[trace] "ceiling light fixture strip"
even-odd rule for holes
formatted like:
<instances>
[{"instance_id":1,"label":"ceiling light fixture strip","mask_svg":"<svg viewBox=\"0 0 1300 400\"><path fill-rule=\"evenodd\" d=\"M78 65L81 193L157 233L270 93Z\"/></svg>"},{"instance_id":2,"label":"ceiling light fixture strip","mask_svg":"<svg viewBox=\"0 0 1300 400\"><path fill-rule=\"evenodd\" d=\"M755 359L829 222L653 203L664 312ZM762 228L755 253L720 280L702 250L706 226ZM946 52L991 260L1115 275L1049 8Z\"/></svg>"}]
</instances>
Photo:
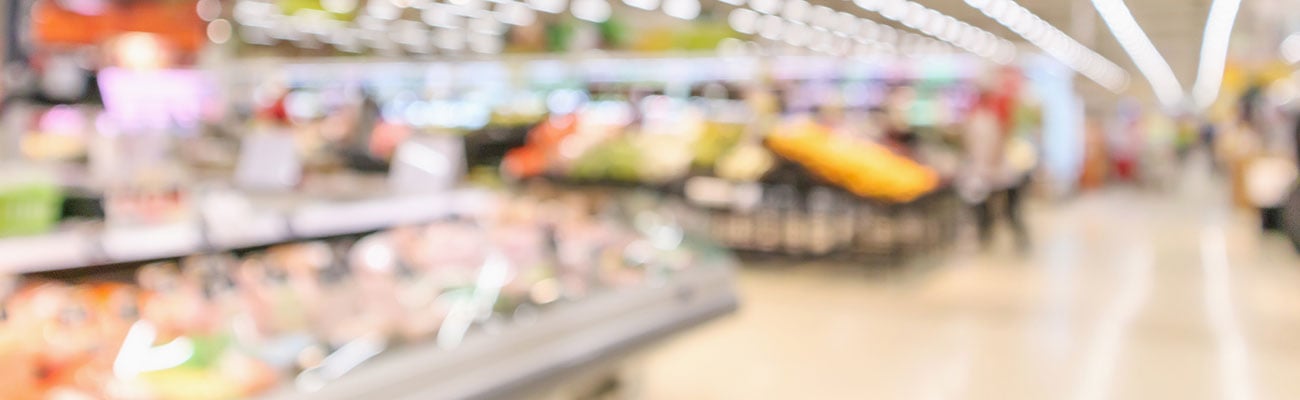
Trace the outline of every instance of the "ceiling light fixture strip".
<instances>
[{"instance_id":1,"label":"ceiling light fixture strip","mask_svg":"<svg viewBox=\"0 0 1300 400\"><path fill-rule=\"evenodd\" d=\"M1014 44L989 32L915 2L907 0L853 0L854 4L864 10L877 13L885 18L939 39L964 50L1005 65L1015 60L1017 50Z\"/></svg>"},{"instance_id":2,"label":"ceiling light fixture strip","mask_svg":"<svg viewBox=\"0 0 1300 400\"><path fill-rule=\"evenodd\" d=\"M248 44L272 45L278 42L288 42L299 47L317 49L327 45L344 52L359 53L369 49L389 56L402 53L427 54L435 51L457 53L466 49L485 54L497 54L502 52L507 25L526 25L535 22L532 2L553 0L530 0L526 3L512 0L457 0L441 3L425 0L378 0L362 3L345 0L322 1L320 9L301 9L287 16L275 3L265 0L235 0L232 12L233 19L239 23L238 34ZM405 9L419 9L420 21L402 18ZM357 13L352 21L335 20L329 13Z\"/></svg>"},{"instance_id":3,"label":"ceiling light fixture strip","mask_svg":"<svg viewBox=\"0 0 1300 400\"><path fill-rule=\"evenodd\" d=\"M1016 48L1014 44L993 34L911 1L903 0L853 0L859 7L939 39L939 41L912 34L898 34L893 28L819 5L814 6L803 0L789 0L784 3L778 0L718 0L728 4L749 7L734 9L728 19L730 24L737 32L758 35L767 39L801 43L803 27L809 27L818 39L828 37L828 33L843 38L851 38L861 44L897 42L901 45L907 43L916 48L936 49L950 45L1003 64L1013 62L1016 56ZM787 32L795 32L796 39L786 38ZM816 51L822 43L812 43L811 47ZM835 45L845 42L832 40ZM835 48L830 53L840 53Z\"/></svg>"},{"instance_id":4,"label":"ceiling light fixture strip","mask_svg":"<svg viewBox=\"0 0 1300 400\"><path fill-rule=\"evenodd\" d=\"M949 53L955 51L949 43L912 33L901 33L891 27L841 11L837 11L822 5L814 5L804 0L751 0L747 3L733 0L721 0L727 3L742 6L732 10L728 17L728 22L732 29L740 33L754 35L773 41L780 41L792 46L807 48L815 52L840 56L851 55L864 57L879 54L896 54Z\"/></svg>"},{"instance_id":5,"label":"ceiling light fixture strip","mask_svg":"<svg viewBox=\"0 0 1300 400\"><path fill-rule=\"evenodd\" d=\"M1234 24L1241 5L1241 0L1215 0L1210 7L1204 32L1197 77L1192 90L1192 97L1197 107L1204 108L1209 107L1218 97L1222 82L1230 39Z\"/></svg>"},{"instance_id":6,"label":"ceiling light fixture strip","mask_svg":"<svg viewBox=\"0 0 1300 400\"><path fill-rule=\"evenodd\" d=\"M1129 80L1128 74L1123 68L1067 35L1013 0L964 0L967 4L1003 25L1043 50L1050 55L1081 74L1113 92L1119 92L1125 89Z\"/></svg>"},{"instance_id":7,"label":"ceiling light fixture strip","mask_svg":"<svg viewBox=\"0 0 1300 400\"><path fill-rule=\"evenodd\" d=\"M1131 12L1122 0L1092 0L1094 6L1123 48L1133 60L1135 64L1151 85L1159 101L1166 107L1178 107L1185 98L1184 92L1170 66L1138 24Z\"/></svg>"}]
</instances>

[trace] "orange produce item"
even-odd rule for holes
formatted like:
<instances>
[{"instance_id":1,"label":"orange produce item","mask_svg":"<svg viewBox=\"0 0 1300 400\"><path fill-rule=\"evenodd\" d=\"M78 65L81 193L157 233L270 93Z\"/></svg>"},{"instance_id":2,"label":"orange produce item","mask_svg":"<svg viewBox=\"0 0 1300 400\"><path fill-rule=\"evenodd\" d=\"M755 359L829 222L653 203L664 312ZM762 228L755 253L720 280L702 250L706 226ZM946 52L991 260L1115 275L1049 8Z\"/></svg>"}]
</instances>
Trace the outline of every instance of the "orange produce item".
<instances>
[{"instance_id":1,"label":"orange produce item","mask_svg":"<svg viewBox=\"0 0 1300 400\"><path fill-rule=\"evenodd\" d=\"M908 158L899 155L876 143L833 135L827 127L809 122L782 126L765 140L767 145L774 153L800 165L814 174L858 196L906 202L932 191L938 186L940 179L934 171Z\"/></svg>"}]
</instances>

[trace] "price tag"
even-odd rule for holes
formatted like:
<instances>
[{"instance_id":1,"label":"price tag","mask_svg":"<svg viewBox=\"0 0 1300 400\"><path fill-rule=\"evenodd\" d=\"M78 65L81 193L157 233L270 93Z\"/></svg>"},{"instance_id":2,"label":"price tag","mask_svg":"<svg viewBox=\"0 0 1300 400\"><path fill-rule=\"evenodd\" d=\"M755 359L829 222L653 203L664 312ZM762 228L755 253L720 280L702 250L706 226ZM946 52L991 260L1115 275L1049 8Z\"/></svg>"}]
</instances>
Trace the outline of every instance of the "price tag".
<instances>
[{"instance_id":1,"label":"price tag","mask_svg":"<svg viewBox=\"0 0 1300 400\"><path fill-rule=\"evenodd\" d=\"M221 221L221 222L209 220L209 240L214 246L224 249L232 249L259 246L284 241L290 237L285 220L281 216L267 213L246 216L238 219Z\"/></svg>"},{"instance_id":2,"label":"price tag","mask_svg":"<svg viewBox=\"0 0 1300 400\"><path fill-rule=\"evenodd\" d=\"M291 218L290 223L295 234L308 237L353 233L415 223L426 222L448 214L450 209L445 195L419 195L394 197L339 204L321 204L306 206L296 212Z\"/></svg>"},{"instance_id":3,"label":"price tag","mask_svg":"<svg viewBox=\"0 0 1300 400\"><path fill-rule=\"evenodd\" d=\"M745 183L743 184L738 184L733 188L732 197L732 205L736 210L749 211L757 207L761 203L763 196L763 188L761 184L757 183Z\"/></svg>"},{"instance_id":4,"label":"price tag","mask_svg":"<svg viewBox=\"0 0 1300 400\"><path fill-rule=\"evenodd\" d=\"M410 193L443 191L455 185L465 173L464 150L463 138L456 136L445 136L440 136L411 138L401 144L395 154L389 173L389 182L391 187L398 192Z\"/></svg>"},{"instance_id":5,"label":"price tag","mask_svg":"<svg viewBox=\"0 0 1300 400\"><path fill-rule=\"evenodd\" d=\"M196 224L190 223L176 223L158 226L111 228L104 232L101 239L104 252L110 262L142 260L161 258L176 257L191 254L201 249L202 235Z\"/></svg>"},{"instance_id":6,"label":"price tag","mask_svg":"<svg viewBox=\"0 0 1300 400\"><path fill-rule=\"evenodd\" d=\"M237 184L244 188L264 190L290 190L299 183L302 173L302 167L291 135L287 133L263 133L247 137L242 141L235 177Z\"/></svg>"},{"instance_id":7,"label":"price tag","mask_svg":"<svg viewBox=\"0 0 1300 400\"><path fill-rule=\"evenodd\" d=\"M695 204L710 207L724 207L731 204L733 196L733 185L729 182L720 178L706 177L693 177L686 180L684 189L687 200Z\"/></svg>"},{"instance_id":8,"label":"price tag","mask_svg":"<svg viewBox=\"0 0 1300 400\"><path fill-rule=\"evenodd\" d=\"M5 238L0 240L0 271L7 273L23 273L40 271L50 269L80 266L86 264L89 258L90 241L87 234L79 232L62 232L36 236Z\"/></svg>"},{"instance_id":9,"label":"price tag","mask_svg":"<svg viewBox=\"0 0 1300 400\"><path fill-rule=\"evenodd\" d=\"M450 193L450 208L446 214L454 214L466 216L475 216L482 217L495 212L500 209L500 205L501 197L496 193L489 190L475 189L463 189Z\"/></svg>"}]
</instances>

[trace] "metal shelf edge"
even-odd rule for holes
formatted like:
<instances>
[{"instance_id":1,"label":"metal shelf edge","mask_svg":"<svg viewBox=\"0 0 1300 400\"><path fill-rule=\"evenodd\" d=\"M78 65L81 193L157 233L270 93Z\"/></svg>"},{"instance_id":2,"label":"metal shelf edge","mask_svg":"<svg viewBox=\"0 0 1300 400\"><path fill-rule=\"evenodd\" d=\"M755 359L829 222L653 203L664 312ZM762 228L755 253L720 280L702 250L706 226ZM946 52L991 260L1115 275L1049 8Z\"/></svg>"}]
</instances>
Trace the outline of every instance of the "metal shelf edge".
<instances>
[{"instance_id":1,"label":"metal shelf edge","mask_svg":"<svg viewBox=\"0 0 1300 400\"><path fill-rule=\"evenodd\" d=\"M612 291L543 311L535 323L524 325L512 324L493 335L479 332L454 349L441 349L432 343L396 348L316 392L306 393L287 387L265 398L271 400L388 398L393 399L420 399L503 398L590 364L628 353L649 343L733 311L738 303L730 267L710 266L681 272L664 284Z\"/></svg>"}]
</instances>

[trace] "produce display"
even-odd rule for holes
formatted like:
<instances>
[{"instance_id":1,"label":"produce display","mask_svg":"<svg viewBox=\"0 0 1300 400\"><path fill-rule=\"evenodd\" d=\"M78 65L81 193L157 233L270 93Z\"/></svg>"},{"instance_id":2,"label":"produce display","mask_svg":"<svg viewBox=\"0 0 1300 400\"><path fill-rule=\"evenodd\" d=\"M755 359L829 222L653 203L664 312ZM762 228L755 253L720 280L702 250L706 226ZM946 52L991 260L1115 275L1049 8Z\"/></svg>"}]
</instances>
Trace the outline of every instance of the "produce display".
<instances>
[{"instance_id":1,"label":"produce display","mask_svg":"<svg viewBox=\"0 0 1300 400\"><path fill-rule=\"evenodd\" d=\"M612 139L596 145L575 159L568 173L568 177L578 180L591 181L603 180L625 182L637 182L641 172L640 163L643 150L637 147L634 140L630 137L626 136Z\"/></svg>"},{"instance_id":2,"label":"produce display","mask_svg":"<svg viewBox=\"0 0 1300 400\"><path fill-rule=\"evenodd\" d=\"M667 274L690 266L694 252L681 244L682 235L664 235L677 229L642 217L633 228L593 214L595 205L566 199L526 200L510 202L495 215L473 220L454 218L424 225L396 228L362 237L285 244L250 253L200 255L138 267L133 283L98 282L74 284L50 280L4 281L0 288L4 317L0 322L0 356L7 361L0 371L7 399L91 398L102 399L149 399L244 398L290 382L307 391L333 381L362 361L401 344L432 341L449 349L480 325L510 321L514 315L540 313L553 304L579 300L596 292L639 284L649 276Z\"/></svg>"},{"instance_id":3,"label":"produce display","mask_svg":"<svg viewBox=\"0 0 1300 400\"><path fill-rule=\"evenodd\" d=\"M508 151L501 168L507 175L518 178L545 176L578 181L663 184L684 178L692 173L714 174L721 168L745 181L755 180L772 165L766 150L752 145L742 146L746 124L705 119L699 106L682 101L658 101L650 108L641 110L645 117L638 121L629 116L633 106L626 98L601 101L572 114L551 116L530 131L525 145ZM673 104L677 107L666 107L662 104Z\"/></svg>"},{"instance_id":4,"label":"produce display","mask_svg":"<svg viewBox=\"0 0 1300 400\"><path fill-rule=\"evenodd\" d=\"M756 182L775 166L775 159L769 150L756 143L746 143L735 146L721 156L714 168L714 174L721 178L737 182Z\"/></svg>"},{"instance_id":5,"label":"produce display","mask_svg":"<svg viewBox=\"0 0 1300 400\"><path fill-rule=\"evenodd\" d=\"M502 167L503 171L515 177L523 178L539 176L545 173L554 161L558 147L565 138L574 134L578 128L578 116L573 114L549 117L529 131L525 145L507 152Z\"/></svg>"},{"instance_id":6,"label":"produce display","mask_svg":"<svg viewBox=\"0 0 1300 400\"><path fill-rule=\"evenodd\" d=\"M707 122L702 131L692 144L692 151L694 155L693 164L694 168L706 169L713 168L718 162L724 156L740 143L744 135L744 124L728 124L716 122Z\"/></svg>"},{"instance_id":7,"label":"produce display","mask_svg":"<svg viewBox=\"0 0 1300 400\"><path fill-rule=\"evenodd\" d=\"M907 202L934 190L940 183L939 176L932 170L908 158L894 153L883 146L867 141L836 135L824 126L811 122L798 122L781 126L766 139L767 146L778 155L794 162L820 177L858 196L902 202Z\"/></svg>"},{"instance_id":8,"label":"produce display","mask_svg":"<svg viewBox=\"0 0 1300 400\"><path fill-rule=\"evenodd\" d=\"M691 143L693 138L684 135L666 134L645 134L634 132L625 132L595 145L574 160L564 177L580 181L608 181L630 183L663 183L678 179L689 173L692 161Z\"/></svg>"}]
</instances>

